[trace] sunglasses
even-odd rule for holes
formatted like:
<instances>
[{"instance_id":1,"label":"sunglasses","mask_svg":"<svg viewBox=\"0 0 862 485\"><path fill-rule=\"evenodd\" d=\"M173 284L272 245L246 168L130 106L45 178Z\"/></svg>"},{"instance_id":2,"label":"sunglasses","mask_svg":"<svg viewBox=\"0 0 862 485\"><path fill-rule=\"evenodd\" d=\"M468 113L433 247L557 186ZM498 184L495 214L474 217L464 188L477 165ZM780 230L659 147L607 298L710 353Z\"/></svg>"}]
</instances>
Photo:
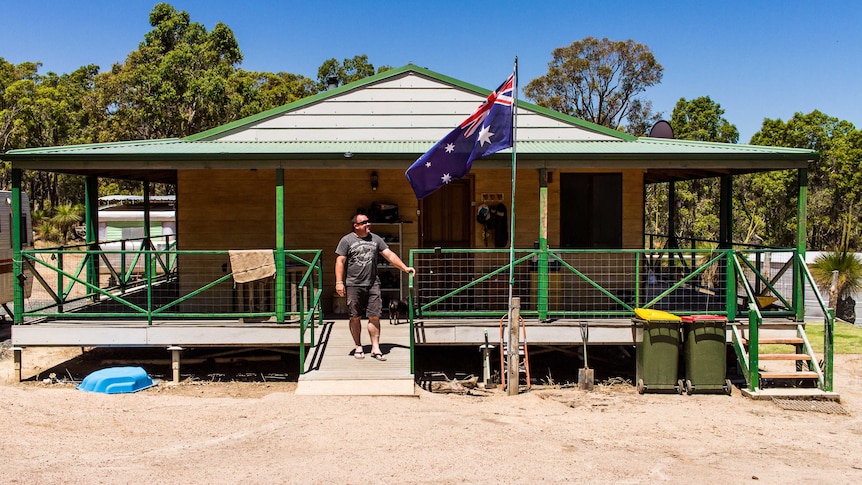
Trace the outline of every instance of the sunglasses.
<instances>
[{"instance_id":1,"label":"sunglasses","mask_svg":"<svg viewBox=\"0 0 862 485\"><path fill-rule=\"evenodd\" d=\"M370 220L364 220L366 221L356 222L355 224L360 226L370 224Z\"/></svg>"}]
</instances>

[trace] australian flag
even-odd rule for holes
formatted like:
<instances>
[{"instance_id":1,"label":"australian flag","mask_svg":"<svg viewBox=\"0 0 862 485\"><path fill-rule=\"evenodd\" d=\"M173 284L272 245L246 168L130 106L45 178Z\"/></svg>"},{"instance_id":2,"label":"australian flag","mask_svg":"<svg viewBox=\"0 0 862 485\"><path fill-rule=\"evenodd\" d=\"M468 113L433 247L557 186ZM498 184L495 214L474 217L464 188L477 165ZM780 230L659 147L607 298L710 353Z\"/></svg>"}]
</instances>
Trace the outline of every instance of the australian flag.
<instances>
[{"instance_id":1,"label":"australian flag","mask_svg":"<svg viewBox=\"0 0 862 485\"><path fill-rule=\"evenodd\" d=\"M498 89L491 93L475 112L435 145L408 168L405 174L418 199L422 199L452 181L464 177L470 170L473 160L483 157L513 146L514 73Z\"/></svg>"}]
</instances>

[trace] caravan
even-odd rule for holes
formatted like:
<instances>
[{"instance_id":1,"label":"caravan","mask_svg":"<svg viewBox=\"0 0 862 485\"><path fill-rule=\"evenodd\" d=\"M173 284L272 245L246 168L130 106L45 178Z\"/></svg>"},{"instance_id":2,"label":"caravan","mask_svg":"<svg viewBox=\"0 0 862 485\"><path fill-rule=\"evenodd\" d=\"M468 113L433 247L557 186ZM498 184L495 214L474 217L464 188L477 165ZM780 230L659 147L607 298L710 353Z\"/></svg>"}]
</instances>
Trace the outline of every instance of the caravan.
<instances>
[{"instance_id":1,"label":"caravan","mask_svg":"<svg viewBox=\"0 0 862 485\"><path fill-rule=\"evenodd\" d=\"M14 286L13 264L12 223L13 219L12 206L12 191L0 191L0 303L9 315L13 314L8 307L8 303L12 302L14 297ZM21 243L23 248L27 249L33 247L33 229L29 201L26 193L21 192L21 204L24 209L23 213L21 230L22 236ZM25 280L25 298L29 298L32 288L32 278L28 276ZM24 274L29 276L29 271Z\"/></svg>"}]
</instances>

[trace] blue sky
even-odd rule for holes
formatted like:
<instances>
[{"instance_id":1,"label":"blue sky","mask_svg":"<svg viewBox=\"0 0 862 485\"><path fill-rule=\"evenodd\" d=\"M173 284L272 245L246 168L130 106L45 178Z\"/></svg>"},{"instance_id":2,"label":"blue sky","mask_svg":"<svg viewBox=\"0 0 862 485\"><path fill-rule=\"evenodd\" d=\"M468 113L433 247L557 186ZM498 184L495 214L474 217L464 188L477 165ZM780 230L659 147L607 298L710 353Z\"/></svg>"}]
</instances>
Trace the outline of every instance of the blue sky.
<instances>
[{"instance_id":1,"label":"blue sky","mask_svg":"<svg viewBox=\"0 0 862 485\"><path fill-rule=\"evenodd\" d=\"M316 79L317 69L327 58L343 59L366 53L374 66L415 64L492 90L510 73L515 55L519 60L519 86L546 73L552 50L588 36L618 40L632 39L648 46L665 69L662 83L643 93L668 119L676 101L708 95L725 109L725 118L738 127L743 144L759 129L764 118L788 120L796 112L808 113L815 109L862 126L862 96L857 92L862 76L862 28L862 1L696 1L639 1L591 2L574 0L468 1L353 0L279 1L176 0L169 3L209 29L221 20L234 31L245 59L240 67L249 70L297 73ZM3 21L0 30L0 56L13 63L35 60L44 64L40 72L68 73L85 64L98 64L103 71L135 49L151 28L147 18L156 0L0 0Z\"/></svg>"}]
</instances>

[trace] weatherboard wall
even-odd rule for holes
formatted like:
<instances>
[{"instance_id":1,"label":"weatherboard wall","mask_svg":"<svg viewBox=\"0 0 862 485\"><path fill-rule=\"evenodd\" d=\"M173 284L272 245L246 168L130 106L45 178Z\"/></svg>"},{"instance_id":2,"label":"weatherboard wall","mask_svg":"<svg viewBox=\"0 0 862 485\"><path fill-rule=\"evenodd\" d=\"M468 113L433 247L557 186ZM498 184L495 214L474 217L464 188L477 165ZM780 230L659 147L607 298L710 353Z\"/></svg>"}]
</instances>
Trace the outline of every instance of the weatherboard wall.
<instances>
[{"instance_id":1,"label":"weatherboard wall","mask_svg":"<svg viewBox=\"0 0 862 485\"><path fill-rule=\"evenodd\" d=\"M401 76L327 98L323 101L279 114L218 138L223 141L282 141L286 142L379 141L437 141L459 124L485 100L484 96L413 73L406 73ZM581 128L541 114L521 108L517 111L518 140L617 140L611 136Z\"/></svg>"}]
</instances>

